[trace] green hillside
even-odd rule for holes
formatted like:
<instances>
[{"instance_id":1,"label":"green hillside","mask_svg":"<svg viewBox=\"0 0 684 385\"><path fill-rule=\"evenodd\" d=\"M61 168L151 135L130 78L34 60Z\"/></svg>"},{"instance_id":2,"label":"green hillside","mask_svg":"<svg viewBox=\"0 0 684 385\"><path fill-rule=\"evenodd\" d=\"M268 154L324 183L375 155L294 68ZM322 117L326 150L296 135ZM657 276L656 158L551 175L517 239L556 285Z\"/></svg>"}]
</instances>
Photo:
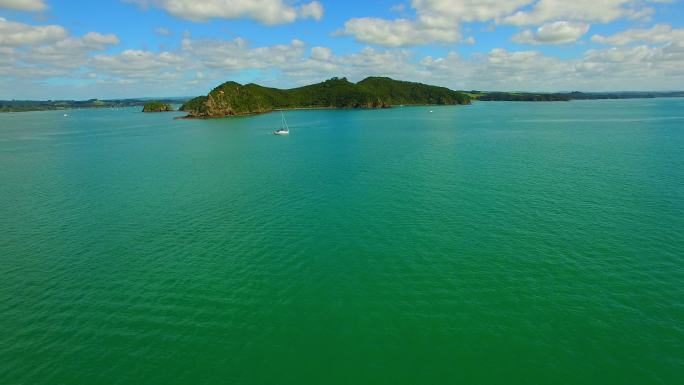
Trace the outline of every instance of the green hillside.
<instances>
[{"instance_id":1,"label":"green hillside","mask_svg":"<svg viewBox=\"0 0 684 385\"><path fill-rule=\"evenodd\" d=\"M182 106L180 110L188 112L189 117L219 117L262 113L280 109L307 108L387 108L392 105L431 104L453 105L471 103L468 95L445 88L417 83L393 80L389 78L371 77L357 83L351 83L345 78L333 78L321 83L286 90L264 87L254 84L241 85L235 82L227 82L214 89L206 96L193 99Z\"/></svg>"},{"instance_id":2,"label":"green hillside","mask_svg":"<svg viewBox=\"0 0 684 385\"><path fill-rule=\"evenodd\" d=\"M156 101L152 101L145 104L143 108L143 112L168 112L173 111L173 109L170 104Z\"/></svg>"}]
</instances>

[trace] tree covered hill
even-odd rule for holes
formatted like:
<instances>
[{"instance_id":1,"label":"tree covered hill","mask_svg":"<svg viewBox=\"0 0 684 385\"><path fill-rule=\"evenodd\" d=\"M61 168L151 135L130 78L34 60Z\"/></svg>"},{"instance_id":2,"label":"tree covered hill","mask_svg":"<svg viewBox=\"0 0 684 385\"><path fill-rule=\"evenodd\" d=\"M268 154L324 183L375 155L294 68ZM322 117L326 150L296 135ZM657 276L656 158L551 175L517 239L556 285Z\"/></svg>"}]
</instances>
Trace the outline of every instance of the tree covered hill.
<instances>
[{"instance_id":1,"label":"tree covered hill","mask_svg":"<svg viewBox=\"0 0 684 385\"><path fill-rule=\"evenodd\" d=\"M357 83L350 82L345 78L333 78L321 83L286 90L259 86L251 83L244 85L234 82L227 82L212 90L208 95L192 99L181 107L181 111L187 111L189 117L218 117L262 113L280 109L311 108L387 108L393 105L439 104L444 105L470 104L470 97L463 93L440 87L411 82L399 81L384 77L370 77Z\"/></svg>"},{"instance_id":2,"label":"tree covered hill","mask_svg":"<svg viewBox=\"0 0 684 385\"><path fill-rule=\"evenodd\" d=\"M171 105L170 104L157 101L152 101L145 103L142 113L143 112L169 112L174 111Z\"/></svg>"}]
</instances>

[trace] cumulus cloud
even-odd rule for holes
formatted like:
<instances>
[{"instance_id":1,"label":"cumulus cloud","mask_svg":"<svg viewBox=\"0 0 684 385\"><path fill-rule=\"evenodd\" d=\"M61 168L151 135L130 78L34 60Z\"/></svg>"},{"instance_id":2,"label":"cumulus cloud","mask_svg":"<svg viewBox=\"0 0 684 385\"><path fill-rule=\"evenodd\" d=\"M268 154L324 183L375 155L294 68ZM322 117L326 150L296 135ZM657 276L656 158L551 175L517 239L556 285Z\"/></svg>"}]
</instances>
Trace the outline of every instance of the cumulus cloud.
<instances>
[{"instance_id":1,"label":"cumulus cloud","mask_svg":"<svg viewBox=\"0 0 684 385\"><path fill-rule=\"evenodd\" d=\"M53 70L61 70L78 69L88 62L90 54L96 52L105 50L108 46L118 44L120 40L114 35L105 35L95 32L91 32L81 37L70 37L48 44L33 47L19 52L19 56L23 65L36 68L47 68Z\"/></svg>"},{"instance_id":2,"label":"cumulus cloud","mask_svg":"<svg viewBox=\"0 0 684 385\"><path fill-rule=\"evenodd\" d=\"M237 38L232 40L214 39L193 39L189 34L182 39L181 47L173 51L156 52L147 50L126 50L120 53L96 55L86 60L83 66L96 73L99 84L119 90L124 85L132 87L130 92L145 92L149 94L150 89L160 89L159 93L180 92L187 96L189 87L201 87L210 88L237 75L243 70L271 70L290 71L305 60L313 60L306 57L306 45L301 41L296 39L287 44L253 47L245 39ZM318 59L326 60L333 53L323 46L312 49Z\"/></svg>"},{"instance_id":3,"label":"cumulus cloud","mask_svg":"<svg viewBox=\"0 0 684 385\"><path fill-rule=\"evenodd\" d=\"M90 32L84 35L82 39L84 43L89 44L93 47L103 47L107 45L114 45L119 44L119 40L117 36L113 34L103 34L96 32Z\"/></svg>"},{"instance_id":4,"label":"cumulus cloud","mask_svg":"<svg viewBox=\"0 0 684 385\"><path fill-rule=\"evenodd\" d=\"M246 40L239 38L231 40L209 39L194 40L186 36L182 43L182 52L187 56L199 60L202 66L212 69L230 70L271 68L278 66L286 66L293 61L299 60L305 54L305 44L301 41L296 39L287 44L282 44L270 46L251 48Z\"/></svg>"},{"instance_id":5,"label":"cumulus cloud","mask_svg":"<svg viewBox=\"0 0 684 385\"><path fill-rule=\"evenodd\" d=\"M35 26L22 23L9 21L0 17L0 46L12 46L33 45L57 41L67 36L67 32L63 27L56 25Z\"/></svg>"},{"instance_id":6,"label":"cumulus cloud","mask_svg":"<svg viewBox=\"0 0 684 385\"><path fill-rule=\"evenodd\" d=\"M659 24L647 29L631 29L609 36L593 35L591 39L594 42L604 44L621 46L637 42L643 42L656 44L674 42L684 42L684 29L673 29L670 25L664 24Z\"/></svg>"},{"instance_id":7,"label":"cumulus cloud","mask_svg":"<svg viewBox=\"0 0 684 385\"><path fill-rule=\"evenodd\" d=\"M574 42L580 39L583 35L587 33L590 27L589 24L583 23L562 21L558 21L540 26L534 31L528 29L517 34L512 37L512 41L522 44L566 44Z\"/></svg>"},{"instance_id":8,"label":"cumulus cloud","mask_svg":"<svg viewBox=\"0 0 684 385\"><path fill-rule=\"evenodd\" d=\"M244 71L250 71L250 80L271 86L284 87L317 82L332 76L348 76L353 82L368 76L379 75L440 85L456 89L555 91L566 90L667 89L684 86L684 45L674 42L657 47L642 45L634 47L618 47L590 50L577 59L561 59L535 50L513 51L500 48L466 57L453 52L440 57L418 57L408 49L377 49L366 47L355 53L340 55L328 47L316 46L308 49L304 42L297 40L284 44L252 47L245 39L221 40L193 39L188 35L179 49L171 51L126 50L120 53L90 56L85 38L71 38L60 44L61 49L43 51L41 57L22 57L20 72L37 76L40 71L47 70L48 76L63 76L66 70L56 65L37 67L35 62L47 63L52 52L54 63L74 63L63 56L57 55L65 51L72 53L86 52L80 65L71 69L70 76L94 76L91 82L109 93L104 96L115 94L125 96L202 94L223 81L240 78ZM0 47L0 69L17 67L17 47ZM90 93L86 97L103 96ZM94 42L108 39L87 39ZM217 51L205 47L217 47ZM32 59L34 65L26 65Z\"/></svg>"},{"instance_id":9,"label":"cumulus cloud","mask_svg":"<svg viewBox=\"0 0 684 385\"><path fill-rule=\"evenodd\" d=\"M561 44L575 41L585 33L589 23L607 23L623 18L638 19L647 17L654 11L647 3L666 2L670 0L481 0L413 0L410 5L416 16L409 19L355 18L348 20L338 34L352 36L359 42L391 47L408 46L435 43L445 43L466 42L461 37L460 29L464 23L481 22L488 22L521 26L534 25L543 25L537 31L527 30L515 37L517 41L533 44Z\"/></svg>"},{"instance_id":10,"label":"cumulus cloud","mask_svg":"<svg viewBox=\"0 0 684 385\"><path fill-rule=\"evenodd\" d=\"M294 85L308 84L313 82L317 82L332 76L344 76L356 81L372 75L390 76L400 79L416 79L420 72L416 63L412 62L412 53L407 50L390 50L382 51L367 47L355 53L344 55L337 55L327 47L313 47L309 57L303 57L298 60L292 61L286 66L279 68ZM273 86L279 86L276 82Z\"/></svg>"},{"instance_id":11,"label":"cumulus cloud","mask_svg":"<svg viewBox=\"0 0 684 385\"><path fill-rule=\"evenodd\" d=\"M176 54L168 52L164 52L156 53L148 51L136 50L126 50L121 53L116 55L99 55L92 58L91 65L97 71L111 76L115 76L123 78L148 78L152 77L167 76L168 71L182 71L183 67L178 67L183 64L184 58Z\"/></svg>"},{"instance_id":12,"label":"cumulus cloud","mask_svg":"<svg viewBox=\"0 0 684 385\"><path fill-rule=\"evenodd\" d=\"M342 30L336 34L353 36L358 42L370 44L375 44L390 47L396 47L426 44L435 42L442 43L447 43L459 41L461 37L459 30L454 27L450 28L432 27L430 25L404 19L388 20L377 18L355 18L346 22Z\"/></svg>"},{"instance_id":13,"label":"cumulus cloud","mask_svg":"<svg viewBox=\"0 0 684 385\"><path fill-rule=\"evenodd\" d=\"M415 0L410 4L416 13L416 19L398 19L390 20L379 18L354 18L347 21L344 26L337 34L352 36L359 42L390 47L410 46L433 43L452 43L462 41L462 36L460 30L460 24L466 22L485 21L503 16L524 5L528 4L533 0L510 0L506 1L492 0L463 0L456 2L448 0Z\"/></svg>"},{"instance_id":14,"label":"cumulus cloud","mask_svg":"<svg viewBox=\"0 0 684 385\"><path fill-rule=\"evenodd\" d=\"M332 51L330 48L317 46L318 47L313 47L311 50L311 58L314 60L320 60L324 61L328 60L333 56Z\"/></svg>"},{"instance_id":15,"label":"cumulus cloud","mask_svg":"<svg viewBox=\"0 0 684 385\"><path fill-rule=\"evenodd\" d=\"M263 24L272 25L290 23L299 18L313 18L319 21L324 11L322 5L316 1L304 4L297 8L282 0L206 0L202 1L188 0L126 0L126 1L139 4L144 7L154 6L165 10L174 16L193 21L205 21L216 18L230 19L247 18L255 20Z\"/></svg>"},{"instance_id":16,"label":"cumulus cloud","mask_svg":"<svg viewBox=\"0 0 684 385\"><path fill-rule=\"evenodd\" d=\"M80 72L92 53L106 50L110 46L118 44L119 40L116 35L90 32L80 37L69 36L65 28L55 25L36 26L10 21L0 18L0 74L0 78L11 79L41 79L59 76L70 76L77 77L81 76Z\"/></svg>"},{"instance_id":17,"label":"cumulus cloud","mask_svg":"<svg viewBox=\"0 0 684 385\"><path fill-rule=\"evenodd\" d=\"M668 88L681 83L684 76L684 46L680 43L669 43L660 47L652 47L644 45L632 47L615 47L599 50L588 50L577 66L577 71L585 77L592 79L598 84L604 83L619 83L610 81L622 78L624 82L621 87L629 86L654 87Z\"/></svg>"},{"instance_id":18,"label":"cumulus cloud","mask_svg":"<svg viewBox=\"0 0 684 385\"><path fill-rule=\"evenodd\" d=\"M5 8L14 10L27 11L40 11L48 8L43 0L0 0L0 8Z\"/></svg>"},{"instance_id":19,"label":"cumulus cloud","mask_svg":"<svg viewBox=\"0 0 684 385\"><path fill-rule=\"evenodd\" d=\"M607 23L622 18L637 18L646 16L653 12L651 8L645 6L646 0L538 0L530 10L520 10L511 15L504 17L501 22L516 25L529 25L540 24L556 20L569 20L574 21ZM650 2L658 2L658 0Z\"/></svg>"},{"instance_id":20,"label":"cumulus cloud","mask_svg":"<svg viewBox=\"0 0 684 385\"><path fill-rule=\"evenodd\" d=\"M299 9L299 16L302 18L312 18L318 21L322 18L324 13L324 9L322 5L318 1L314 1L307 4L302 5Z\"/></svg>"},{"instance_id":21,"label":"cumulus cloud","mask_svg":"<svg viewBox=\"0 0 684 385\"><path fill-rule=\"evenodd\" d=\"M589 50L580 58L572 60L565 60L555 59L549 62L546 68L540 67L519 84L528 88L538 84L539 89L554 90L562 89L607 90L644 89L670 89L675 83L681 86L684 81L684 46L673 43L660 47L650 47L645 45L634 47L617 47L599 50ZM526 65L530 67L536 65L536 59Z\"/></svg>"},{"instance_id":22,"label":"cumulus cloud","mask_svg":"<svg viewBox=\"0 0 684 385\"><path fill-rule=\"evenodd\" d=\"M493 50L479 60L478 73L482 75L488 72L497 84L491 84L488 88L509 89L521 89L521 87L530 87L537 88L542 87L541 81L548 81L555 78L555 87L558 87L558 81L566 82L572 79L573 75L567 63L563 63L560 59L544 55L537 51L517 51L513 52L499 48Z\"/></svg>"},{"instance_id":23,"label":"cumulus cloud","mask_svg":"<svg viewBox=\"0 0 684 385\"><path fill-rule=\"evenodd\" d=\"M462 0L458 1L446 0L413 0L412 6L417 12L419 19L426 21L433 21L437 23L443 22L447 24L465 22L482 22L497 19L509 14L518 9L531 3L534 0Z\"/></svg>"},{"instance_id":24,"label":"cumulus cloud","mask_svg":"<svg viewBox=\"0 0 684 385\"><path fill-rule=\"evenodd\" d=\"M499 48L466 59L453 52L441 58L426 57L421 60L419 68L430 74L427 81L461 89L563 91L578 90L639 90L672 89L674 84L684 85L684 47L675 43L660 47L622 47L588 51L581 58L565 60L535 51L511 51Z\"/></svg>"}]
</instances>

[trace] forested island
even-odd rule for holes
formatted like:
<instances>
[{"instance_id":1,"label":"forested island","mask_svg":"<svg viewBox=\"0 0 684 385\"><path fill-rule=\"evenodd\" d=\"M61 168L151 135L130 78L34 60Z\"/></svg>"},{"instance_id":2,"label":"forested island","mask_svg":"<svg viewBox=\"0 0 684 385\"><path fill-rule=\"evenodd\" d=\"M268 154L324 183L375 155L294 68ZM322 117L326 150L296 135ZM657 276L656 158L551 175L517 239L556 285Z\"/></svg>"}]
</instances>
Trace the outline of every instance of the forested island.
<instances>
[{"instance_id":1,"label":"forested island","mask_svg":"<svg viewBox=\"0 0 684 385\"><path fill-rule=\"evenodd\" d=\"M156 112L169 112L174 111L174 110L170 104L157 101L152 101L144 104L142 113L143 112L147 113Z\"/></svg>"},{"instance_id":2,"label":"forested island","mask_svg":"<svg viewBox=\"0 0 684 385\"><path fill-rule=\"evenodd\" d=\"M234 82L227 82L212 90L208 95L192 99L179 109L188 113L188 118L207 118L258 114L280 109L300 109L317 108L350 109L365 108L369 109L388 108L393 105L450 105L471 104L471 98L467 94L446 88L405 81L399 81L384 77L369 77L355 84L344 78L333 78L321 83L290 89L280 89L264 87L253 83L245 85Z\"/></svg>"}]
</instances>

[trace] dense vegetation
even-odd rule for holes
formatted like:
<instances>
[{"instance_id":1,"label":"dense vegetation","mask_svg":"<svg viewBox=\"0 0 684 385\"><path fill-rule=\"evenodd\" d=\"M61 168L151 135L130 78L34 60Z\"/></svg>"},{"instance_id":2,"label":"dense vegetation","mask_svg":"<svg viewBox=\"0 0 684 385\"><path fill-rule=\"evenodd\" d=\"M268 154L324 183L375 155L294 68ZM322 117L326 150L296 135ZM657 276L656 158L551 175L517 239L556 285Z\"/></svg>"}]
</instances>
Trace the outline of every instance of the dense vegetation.
<instances>
[{"instance_id":1,"label":"dense vegetation","mask_svg":"<svg viewBox=\"0 0 684 385\"><path fill-rule=\"evenodd\" d=\"M190 117L217 117L261 113L279 109L308 108L387 108L392 105L431 104L453 105L470 103L470 97L464 93L453 91L447 88L372 76L358 83L351 83L345 78L332 78L325 82L287 90L264 87L254 84L243 85L233 82L227 82L214 89L206 96L193 99L182 106L180 110L188 112Z\"/></svg>"},{"instance_id":2,"label":"dense vegetation","mask_svg":"<svg viewBox=\"0 0 684 385\"><path fill-rule=\"evenodd\" d=\"M105 100L91 99L82 101L68 100L29 101L25 100L10 100L4 101L0 100L0 112L21 112L30 111L53 110L92 108L117 108L139 106L143 106L150 101L146 99L133 99ZM179 98L177 99L167 99L159 100L159 102L168 104L175 103L184 103L188 98Z\"/></svg>"},{"instance_id":3,"label":"dense vegetation","mask_svg":"<svg viewBox=\"0 0 684 385\"><path fill-rule=\"evenodd\" d=\"M156 101L152 101L144 104L143 111L144 112L167 112L174 111L170 104Z\"/></svg>"}]
</instances>

